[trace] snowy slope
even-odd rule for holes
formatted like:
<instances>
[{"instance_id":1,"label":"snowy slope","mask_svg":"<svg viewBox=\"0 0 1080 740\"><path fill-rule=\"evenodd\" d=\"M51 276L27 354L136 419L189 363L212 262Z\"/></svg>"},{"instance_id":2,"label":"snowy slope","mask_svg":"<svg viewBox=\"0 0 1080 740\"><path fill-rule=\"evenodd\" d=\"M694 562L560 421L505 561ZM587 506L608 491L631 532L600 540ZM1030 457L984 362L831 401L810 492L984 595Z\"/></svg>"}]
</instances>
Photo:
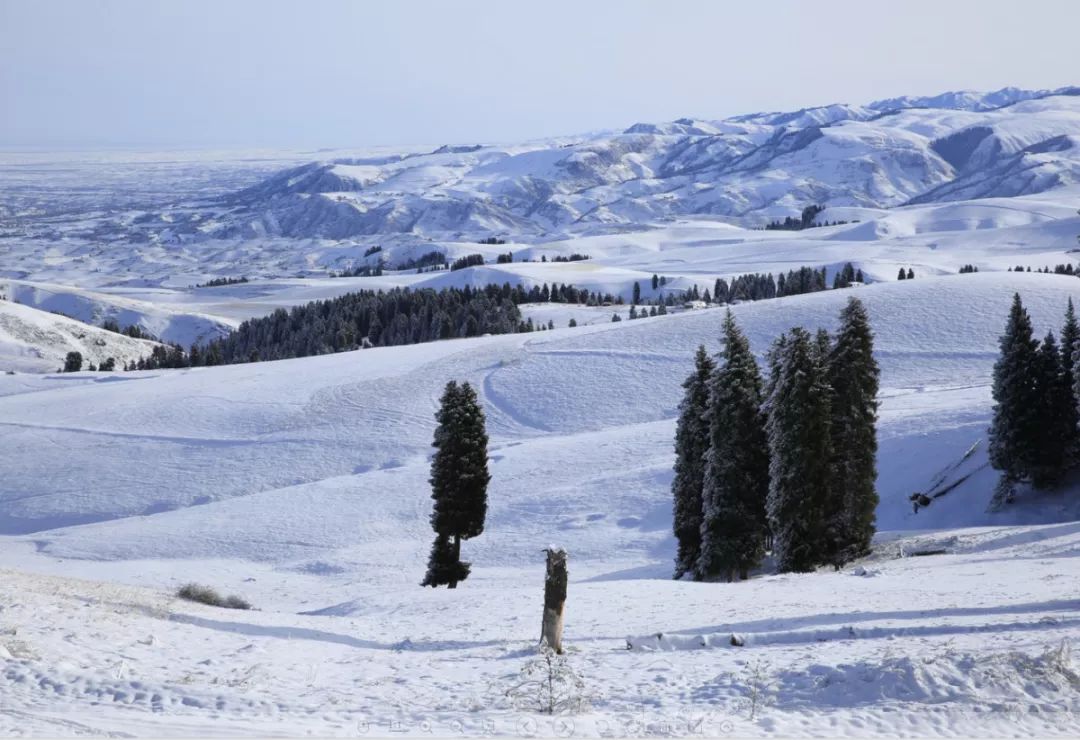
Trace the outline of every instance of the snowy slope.
<instances>
[{"instance_id":1,"label":"snowy slope","mask_svg":"<svg viewBox=\"0 0 1080 740\"><path fill-rule=\"evenodd\" d=\"M6 292L10 300L39 309L61 314L99 328L105 320L114 320L122 329L133 325L167 343L178 343L185 347L195 343L204 343L227 334L236 325L215 317L186 312L164 305L144 302L61 285L11 280L0 282L0 291Z\"/></svg>"},{"instance_id":2,"label":"snowy slope","mask_svg":"<svg viewBox=\"0 0 1080 740\"><path fill-rule=\"evenodd\" d=\"M97 365L111 357L115 360L119 370L126 363L149 355L156 343L135 339L93 327L67 317L46 312L3 299L0 303L0 370L23 372L54 372L63 367L66 354L73 351L81 353L87 366L92 363Z\"/></svg>"},{"instance_id":3,"label":"snowy slope","mask_svg":"<svg viewBox=\"0 0 1080 740\"><path fill-rule=\"evenodd\" d=\"M271 363L125 375L126 382L60 386L51 377L0 376L1 554L21 599L0 612L0 643L10 656L0 680L1 722L45 732L353 732L364 723L405 722L413 734L477 732L492 720L508 731L531 715L504 695L536 635L542 548L555 541L571 551L570 658L592 695L592 708L571 718L584 735L604 734L600 723L708 721L714 732L872 734L1010 731L1065 733L1077 706L1075 673L1057 645L1077 635L1071 575L1080 536L1076 524L1029 525L1077 518L1080 505L1071 492L1034 497L997 514L984 513L994 481L981 446L990 412L989 374L1011 293L1021 291L1039 332L1058 325L1067 297L1080 298L1077 278L1039 274L984 273L900 282L741 305L733 309L759 354L775 334L795 324L831 326L846 297L859 294L871 313L882 371L879 539L874 557L845 573L767 577L736 585L671 583L670 493L674 409L697 342L716 349L719 309L528 335L475 338ZM492 437L490 505L486 533L464 545L474 573L459 590L434 592L416 587L429 547L427 460L438 394L448 378L469 379L481 392ZM176 602L164 592L188 580L205 581L252 599L264 611L239 614ZM907 495L970 471L971 478L915 515ZM63 465L47 464L42 441L63 450ZM930 546L948 551L933 558L897 557ZM749 697L758 682L763 704L750 718ZM730 634L742 634L748 648L730 648Z\"/></svg>"}]
</instances>

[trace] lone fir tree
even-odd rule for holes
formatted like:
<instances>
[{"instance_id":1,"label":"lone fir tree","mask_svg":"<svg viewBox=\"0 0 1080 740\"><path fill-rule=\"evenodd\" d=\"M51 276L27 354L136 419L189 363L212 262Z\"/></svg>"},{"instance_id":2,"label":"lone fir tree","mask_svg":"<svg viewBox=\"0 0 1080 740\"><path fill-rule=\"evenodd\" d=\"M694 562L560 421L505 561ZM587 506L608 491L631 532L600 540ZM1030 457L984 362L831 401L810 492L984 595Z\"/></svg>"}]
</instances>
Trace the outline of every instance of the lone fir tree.
<instances>
[{"instance_id":1,"label":"lone fir tree","mask_svg":"<svg viewBox=\"0 0 1080 740\"><path fill-rule=\"evenodd\" d=\"M715 366L702 345L695 354L695 370L683 383L685 394L679 408L675 442L676 460L672 491L674 502L673 529L678 544L674 576L677 580L687 573L695 573L700 549L702 516L702 491L704 471L704 456L708 443L708 423L705 417L708 407L708 386Z\"/></svg>"},{"instance_id":2,"label":"lone fir tree","mask_svg":"<svg viewBox=\"0 0 1080 740\"><path fill-rule=\"evenodd\" d=\"M720 577L729 582L747 578L749 570L759 565L764 553L767 527L765 506L769 482L769 462L765 421L762 409L762 378L748 341L736 324L729 309L723 324L724 348L709 383L708 424L708 448L706 452L702 497L701 551L696 565L699 577Z\"/></svg>"},{"instance_id":3,"label":"lone fir tree","mask_svg":"<svg viewBox=\"0 0 1080 740\"><path fill-rule=\"evenodd\" d=\"M487 467L487 437L484 414L474 390L469 383L459 384L451 380L446 385L436 417L439 423L434 435L433 446L437 449L432 461L430 480L434 505L431 522L436 535L423 585L435 587L442 585L454 588L469 575L470 564L460 559L461 541L478 536L483 532L487 506L487 488L490 478Z\"/></svg>"}]
</instances>

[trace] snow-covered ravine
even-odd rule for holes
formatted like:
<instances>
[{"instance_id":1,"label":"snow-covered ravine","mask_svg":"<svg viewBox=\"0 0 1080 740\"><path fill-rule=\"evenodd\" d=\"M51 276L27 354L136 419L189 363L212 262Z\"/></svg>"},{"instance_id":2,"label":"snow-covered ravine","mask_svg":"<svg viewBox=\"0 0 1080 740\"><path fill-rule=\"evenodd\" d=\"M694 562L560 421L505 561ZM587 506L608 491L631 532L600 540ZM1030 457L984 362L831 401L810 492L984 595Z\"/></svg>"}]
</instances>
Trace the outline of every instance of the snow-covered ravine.
<instances>
[{"instance_id":1,"label":"snow-covered ravine","mask_svg":"<svg viewBox=\"0 0 1080 740\"><path fill-rule=\"evenodd\" d=\"M896 282L734 306L756 353L791 325L832 327L846 298L857 294L870 310L882 372L877 545L873 556L840 572L758 577L741 584L673 583L670 486L675 409L697 344L718 349L720 309L540 333L456 340L270 363L124 374L0 375L0 732L32 734L439 734L640 735L706 733L801 735L1076 734L1080 683L1067 649L1080 633L1080 604L1075 593L1080 535L1080 485L1037 496L1028 492L1002 512L986 513L996 476L986 465L985 432L990 413L990 373L1009 300L1019 290L1040 334L1059 327L1067 298L1080 299L1076 277L988 272ZM474 572L454 591L420 588L430 542L428 457L438 395L449 378L472 381L484 404L491 436L489 510L485 533L463 546ZM581 676L591 706L557 724L506 696L520 670L533 659L540 626L544 548L553 542L571 553L566 629L569 665ZM249 598L258 611L229 611L178 601L171 593L190 580ZM962 478L962 483L915 514L908 496Z\"/></svg>"}]
</instances>

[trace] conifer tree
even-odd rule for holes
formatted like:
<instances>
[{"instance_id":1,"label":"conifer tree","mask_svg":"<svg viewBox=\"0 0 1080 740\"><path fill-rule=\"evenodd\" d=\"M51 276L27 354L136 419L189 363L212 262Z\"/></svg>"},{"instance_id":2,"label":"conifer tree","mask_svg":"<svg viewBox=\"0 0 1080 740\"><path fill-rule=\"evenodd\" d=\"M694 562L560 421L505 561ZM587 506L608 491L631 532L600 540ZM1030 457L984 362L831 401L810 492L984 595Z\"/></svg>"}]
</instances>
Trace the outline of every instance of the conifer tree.
<instances>
[{"instance_id":1,"label":"conifer tree","mask_svg":"<svg viewBox=\"0 0 1080 740\"><path fill-rule=\"evenodd\" d=\"M903 280L907 279L907 274L905 270L901 267L898 274L898 280Z\"/></svg>"},{"instance_id":2,"label":"conifer tree","mask_svg":"<svg viewBox=\"0 0 1080 740\"><path fill-rule=\"evenodd\" d=\"M1052 331L1046 336L1038 351L1037 370L1038 395L1040 401L1036 464L1032 472L1032 483L1039 488L1051 487L1059 481L1066 467L1068 450L1071 442L1068 425L1073 416L1069 412L1071 393L1066 383L1061 363L1061 355Z\"/></svg>"},{"instance_id":3,"label":"conifer tree","mask_svg":"<svg viewBox=\"0 0 1080 740\"><path fill-rule=\"evenodd\" d=\"M708 391L709 381L714 369L714 363L702 345L696 352L694 372L683 382L684 398L680 404L675 439L675 474L672 484L674 518L673 527L678 546L674 576L677 580L687 573L694 573L700 549L702 513L702 491L704 471L704 456L708 443L708 423L705 416L708 408Z\"/></svg>"},{"instance_id":4,"label":"conifer tree","mask_svg":"<svg viewBox=\"0 0 1080 740\"><path fill-rule=\"evenodd\" d=\"M483 532L487 506L487 487L490 477L487 467L487 437L484 414L474 390L469 383L458 385L455 380L446 385L436 417L439 423L434 435L433 446L437 449L432 461L430 480L434 505L431 522L436 535L423 585L435 587L443 585L453 588L469 574L470 564L460 560L461 540L476 537Z\"/></svg>"},{"instance_id":5,"label":"conifer tree","mask_svg":"<svg viewBox=\"0 0 1080 740\"><path fill-rule=\"evenodd\" d=\"M633 285L632 296L632 303L636 304L640 303L641 297L641 288L639 282L635 281Z\"/></svg>"},{"instance_id":6,"label":"conifer tree","mask_svg":"<svg viewBox=\"0 0 1080 740\"><path fill-rule=\"evenodd\" d=\"M747 578L749 571L759 565L764 553L767 528L765 503L768 492L769 459L764 415L762 411L762 378L748 341L736 324L729 309L723 324L724 347L709 383L708 412L708 448L706 452L702 498L701 552L697 564L699 577L721 577L728 581Z\"/></svg>"},{"instance_id":7,"label":"conifer tree","mask_svg":"<svg viewBox=\"0 0 1080 740\"><path fill-rule=\"evenodd\" d=\"M1067 390L1066 405L1062 427L1067 439L1066 452L1068 465L1075 463L1080 455L1080 381L1080 373L1077 372L1080 349L1080 324L1077 320L1072 299L1069 298L1061 335L1061 360L1063 380Z\"/></svg>"},{"instance_id":8,"label":"conifer tree","mask_svg":"<svg viewBox=\"0 0 1080 740\"><path fill-rule=\"evenodd\" d=\"M1031 476L1038 461L1039 426L1041 422L1038 374L1039 370L1038 343L1033 337L1031 320L1018 294L1014 294L1006 329L999 341L1000 353L994 367L992 394L995 402L992 421L989 431L989 457L994 468L1002 472L1005 483L1012 484Z\"/></svg>"},{"instance_id":9,"label":"conifer tree","mask_svg":"<svg viewBox=\"0 0 1080 740\"><path fill-rule=\"evenodd\" d=\"M810 572L822 559L822 545L824 538L824 511L831 479L830 389L828 385L825 358L821 357L820 344L803 328L796 328L774 349L777 377L771 381L772 392L767 404L768 416L766 424L770 461L767 509L777 570L781 572Z\"/></svg>"},{"instance_id":10,"label":"conifer tree","mask_svg":"<svg viewBox=\"0 0 1080 740\"><path fill-rule=\"evenodd\" d=\"M830 560L837 565L868 553L874 532L875 511L879 500L875 487L877 474L876 465L877 441L876 435L877 401L880 372L873 354L873 335L866 310L860 300L852 297L840 313L840 327L828 359L829 383L831 387L831 423L833 466L827 515L830 552Z\"/></svg>"}]
</instances>

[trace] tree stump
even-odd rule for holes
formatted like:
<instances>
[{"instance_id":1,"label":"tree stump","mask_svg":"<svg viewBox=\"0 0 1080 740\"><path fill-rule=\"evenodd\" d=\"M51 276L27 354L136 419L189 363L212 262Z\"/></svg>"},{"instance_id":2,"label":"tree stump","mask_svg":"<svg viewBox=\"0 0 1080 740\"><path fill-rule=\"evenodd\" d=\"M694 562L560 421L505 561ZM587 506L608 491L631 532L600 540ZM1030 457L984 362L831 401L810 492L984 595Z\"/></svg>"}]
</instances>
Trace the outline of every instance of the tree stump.
<instances>
[{"instance_id":1,"label":"tree stump","mask_svg":"<svg viewBox=\"0 0 1080 740\"><path fill-rule=\"evenodd\" d=\"M541 644L545 643L558 654L562 653L563 614L567 591L568 578L567 565L567 553L562 549L549 548L545 550L547 558Z\"/></svg>"}]
</instances>

